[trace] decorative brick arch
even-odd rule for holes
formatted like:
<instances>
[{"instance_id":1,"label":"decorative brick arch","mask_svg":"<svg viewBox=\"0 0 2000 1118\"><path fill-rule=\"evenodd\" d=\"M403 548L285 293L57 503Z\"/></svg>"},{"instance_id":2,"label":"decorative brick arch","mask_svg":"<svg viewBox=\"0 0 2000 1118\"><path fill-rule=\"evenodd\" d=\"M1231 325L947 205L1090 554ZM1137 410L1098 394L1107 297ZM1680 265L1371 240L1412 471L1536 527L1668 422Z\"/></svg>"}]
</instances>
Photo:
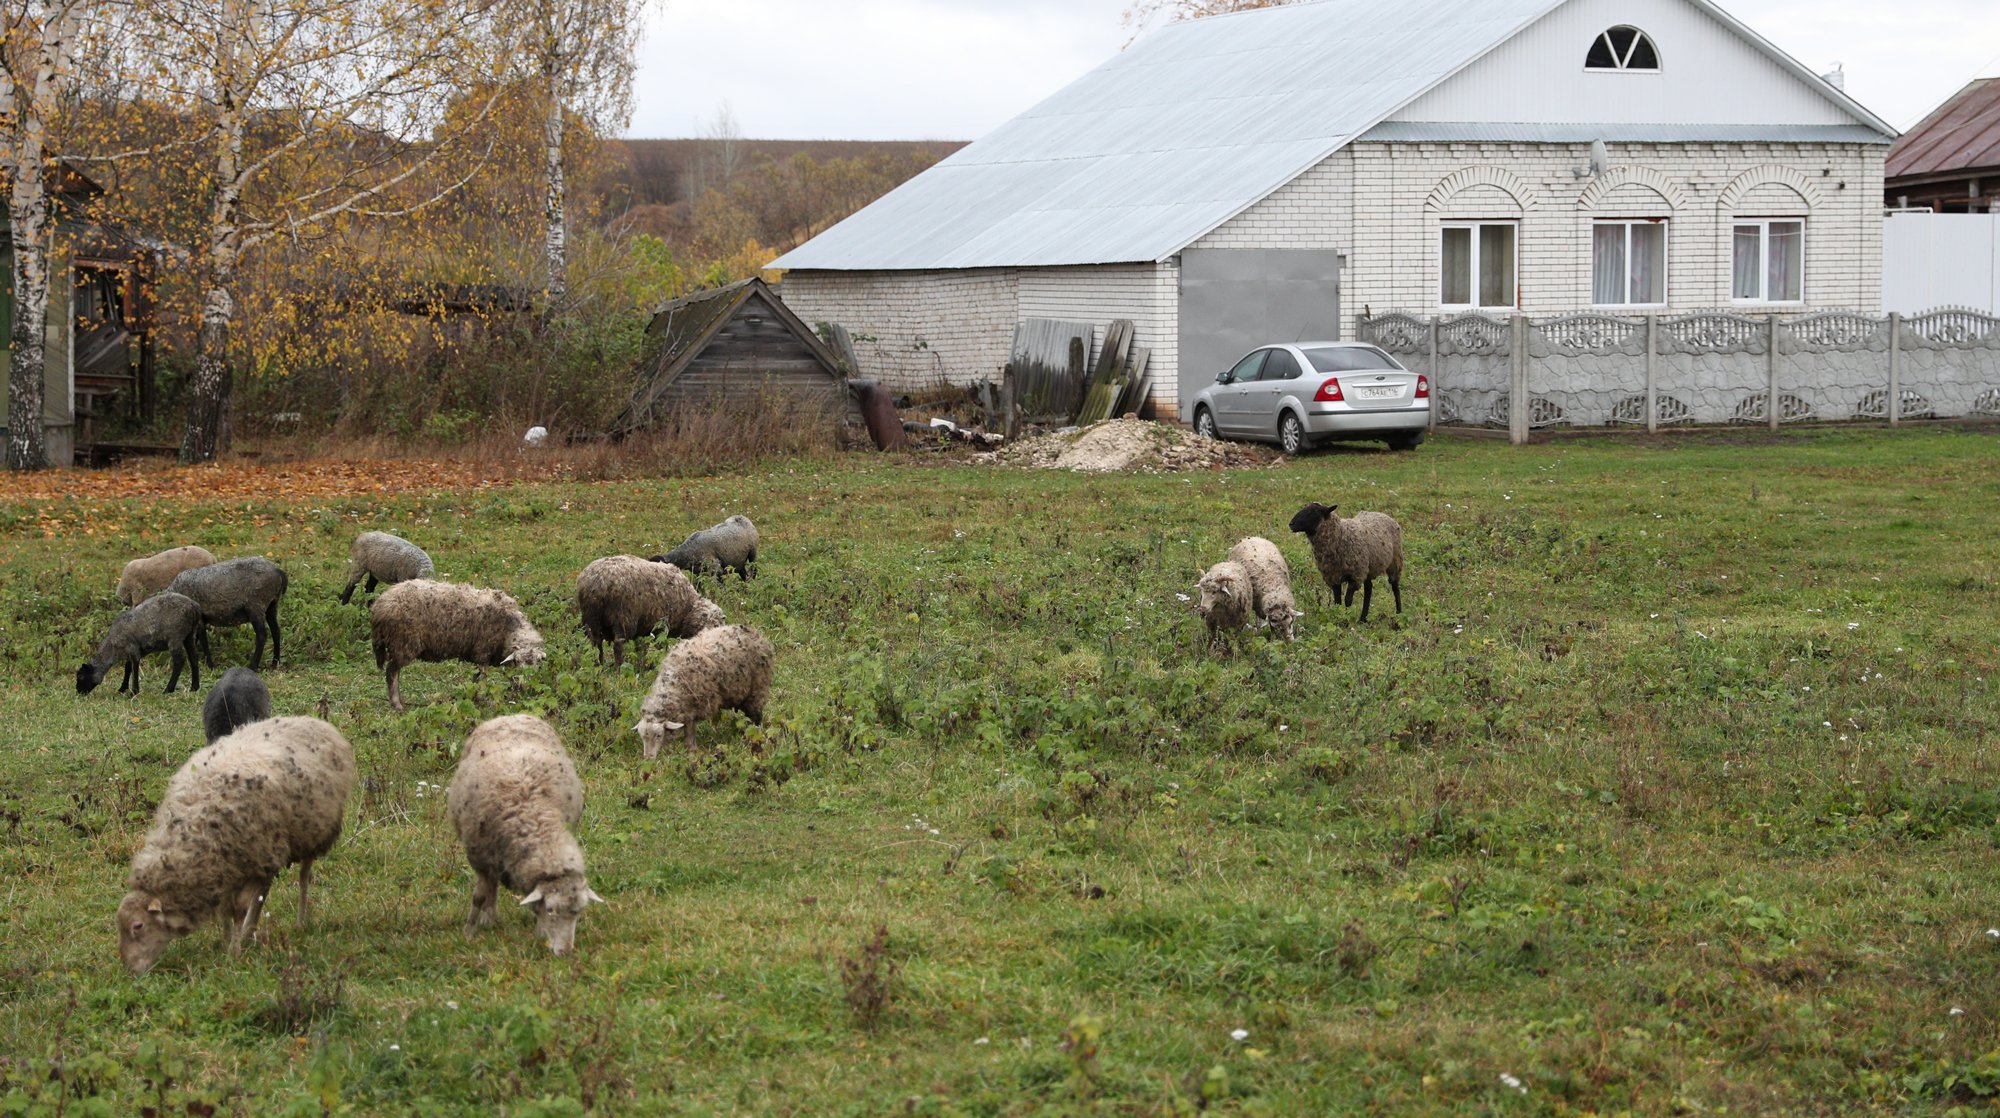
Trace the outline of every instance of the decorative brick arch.
<instances>
[{"instance_id":1,"label":"decorative brick arch","mask_svg":"<svg viewBox=\"0 0 2000 1118\"><path fill-rule=\"evenodd\" d=\"M1683 190L1658 170L1648 167L1623 166L1611 169L1593 179L1581 193L1578 203L1579 209L1596 209L1611 192L1625 185L1637 185L1651 190L1660 196L1672 210L1679 211L1687 205L1687 197Z\"/></svg>"},{"instance_id":2,"label":"decorative brick arch","mask_svg":"<svg viewBox=\"0 0 2000 1118\"><path fill-rule=\"evenodd\" d=\"M1822 199L1818 189L1807 175L1793 167L1782 165L1762 165L1743 172L1722 189L1718 198L1718 209L1725 214L1733 213L1743 197L1758 186L1774 184L1786 187L1800 195L1808 209L1816 209L1821 205Z\"/></svg>"},{"instance_id":3,"label":"decorative brick arch","mask_svg":"<svg viewBox=\"0 0 2000 1118\"><path fill-rule=\"evenodd\" d=\"M1425 204L1426 212L1435 215L1448 213L1453 197L1468 189L1479 186L1492 186L1508 194L1524 213L1535 208L1538 200L1535 189L1512 172L1499 166L1481 165L1463 168L1445 177L1430 194Z\"/></svg>"}]
</instances>

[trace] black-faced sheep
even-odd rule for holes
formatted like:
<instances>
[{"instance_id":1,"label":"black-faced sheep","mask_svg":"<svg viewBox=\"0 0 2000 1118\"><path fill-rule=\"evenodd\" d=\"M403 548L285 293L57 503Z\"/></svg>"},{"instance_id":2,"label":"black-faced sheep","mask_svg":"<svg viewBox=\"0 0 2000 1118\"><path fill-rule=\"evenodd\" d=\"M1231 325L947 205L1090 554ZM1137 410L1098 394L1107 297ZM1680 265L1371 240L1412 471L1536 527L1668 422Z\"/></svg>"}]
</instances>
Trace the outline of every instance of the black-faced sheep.
<instances>
[{"instance_id":1,"label":"black-faced sheep","mask_svg":"<svg viewBox=\"0 0 2000 1118\"><path fill-rule=\"evenodd\" d=\"M448 811L476 876L466 931L469 936L494 921L498 886L525 895L519 903L536 911L538 929L555 955L564 955L572 947L578 918L589 904L604 901L587 885L583 854L572 833L584 806L583 787L572 762L552 728L541 719L527 714L492 718L475 729L464 743L461 758L447 792Z\"/></svg>"},{"instance_id":2,"label":"black-faced sheep","mask_svg":"<svg viewBox=\"0 0 2000 1118\"><path fill-rule=\"evenodd\" d=\"M1223 645L1246 627L1254 613L1255 592L1249 572L1239 562L1228 560L1214 565L1201 575L1197 584L1198 596L1195 608L1206 624L1209 646L1214 647Z\"/></svg>"},{"instance_id":3,"label":"black-faced sheep","mask_svg":"<svg viewBox=\"0 0 2000 1118\"><path fill-rule=\"evenodd\" d=\"M670 732L685 731L688 748L694 747L696 723L730 709L739 710L760 725L772 682L774 650L771 642L755 629L734 625L708 629L678 644L663 657L653 686L643 703L637 729L646 759L655 758Z\"/></svg>"},{"instance_id":4,"label":"black-faced sheep","mask_svg":"<svg viewBox=\"0 0 2000 1118\"><path fill-rule=\"evenodd\" d=\"M434 570L433 563L427 553L416 545L399 537L379 531L370 531L359 534L351 546L349 576L339 600L343 605L349 602L358 584L366 579L365 592L373 593L378 585L391 585L410 580L431 578Z\"/></svg>"},{"instance_id":5,"label":"black-faced sheep","mask_svg":"<svg viewBox=\"0 0 2000 1118\"><path fill-rule=\"evenodd\" d=\"M598 664L603 664L603 642L612 641L615 664L622 667L625 641L636 639L664 626L668 636L682 639L725 622L721 609L700 594L677 566L625 555L597 559L584 568L578 579L576 598L584 630L596 648Z\"/></svg>"},{"instance_id":6,"label":"black-faced sheep","mask_svg":"<svg viewBox=\"0 0 2000 1118\"><path fill-rule=\"evenodd\" d=\"M251 669L259 669L268 631L272 654L271 664L275 668L281 656L281 635L277 609L288 585L288 574L271 561L261 557L244 557L189 569L176 576L168 589L191 598L201 610L202 620L197 639L206 662L214 666L206 631L211 626L232 627L248 623L256 634Z\"/></svg>"},{"instance_id":7,"label":"black-faced sheep","mask_svg":"<svg viewBox=\"0 0 2000 1118\"><path fill-rule=\"evenodd\" d=\"M1243 539L1230 550L1228 558L1242 566L1249 576L1253 592L1252 611L1269 626L1272 635L1289 642L1294 639L1293 622L1299 614L1292 592L1288 564L1275 544L1267 539L1253 536Z\"/></svg>"},{"instance_id":8,"label":"black-faced sheep","mask_svg":"<svg viewBox=\"0 0 2000 1118\"><path fill-rule=\"evenodd\" d=\"M418 579L397 584L384 590L371 605L371 635L376 664L384 669L391 707L403 710L398 678L403 668L412 662L464 661L483 668L511 663L531 667L545 658L545 641L514 600L500 591Z\"/></svg>"},{"instance_id":9,"label":"black-faced sheep","mask_svg":"<svg viewBox=\"0 0 2000 1118\"><path fill-rule=\"evenodd\" d=\"M717 525L695 532L666 554L652 557L653 561L673 564L684 571L721 577L732 569L746 581L756 560L759 538L755 525L745 516L733 515Z\"/></svg>"},{"instance_id":10,"label":"black-faced sheep","mask_svg":"<svg viewBox=\"0 0 2000 1118\"><path fill-rule=\"evenodd\" d=\"M227 670L211 690L203 704L202 719L206 741L211 744L245 725L272 718L271 696L267 686L255 672L241 667L233 667Z\"/></svg>"},{"instance_id":11,"label":"black-faced sheep","mask_svg":"<svg viewBox=\"0 0 2000 1118\"><path fill-rule=\"evenodd\" d=\"M113 664L123 664L124 674L119 691L136 696L139 691L140 659L146 654L168 650L172 656L172 668L165 692L174 692L185 664L191 671L190 691L199 690L200 666L196 654L196 636L200 627L200 610L194 601L179 593L165 592L150 597L116 615L92 658L80 666L75 677L78 695L87 695L99 685Z\"/></svg>"},{"instance_id":12,"label":"black-faced sheep","mask_svg":"<svg viewBox=\"0 0 2000 1118\"><path fill-rule=\"evenodd\" d=\"M127 606L135 605L169 586L175 577L184 570L212 564L216 561L212 553L201 547L189 545L168 549L147 557L132 560L124 566L115 589L116 597Z\"/></svg>"},{"instance_id":13,"label":"black-faced sheep","mask_svg":"<svg viewBox=\"0 0 2000 1118\"><path fill-rule=\"evenodd\" d=\"M1306 505L1290 520L1290 529L1308 537L1317 567L1339 605L1351 605L1357 588L1361 589L1363 597L1360 620L1366 622L1372 597L1373 579L1386 575L1395 599L1396 612L1401 613L1400 578L1403 566L1402 532L1399 523L1384 513L1363 511L1347 519L1335 514L1335 507L1314 503Z\"/></svg>"},{"instance_id":14,"label":"black-faced sheep","mask_svg":"<svg viewBox=\"0 0 2000 1118\"><path fill-rule=\"evenodd\" d=\"M152 967L169 944L212 915L225 921L224 936L232 955L256 928L270 884L289 864L300 863L300 927L308 926L311 867L337 841L357 773L351 747L334 727L315 718L284 717L254 723L195 752L172 777L140 850L133 856L127 889L117 914L121 958L129 972L140 975Z\"/></svg>"}]
</instances>

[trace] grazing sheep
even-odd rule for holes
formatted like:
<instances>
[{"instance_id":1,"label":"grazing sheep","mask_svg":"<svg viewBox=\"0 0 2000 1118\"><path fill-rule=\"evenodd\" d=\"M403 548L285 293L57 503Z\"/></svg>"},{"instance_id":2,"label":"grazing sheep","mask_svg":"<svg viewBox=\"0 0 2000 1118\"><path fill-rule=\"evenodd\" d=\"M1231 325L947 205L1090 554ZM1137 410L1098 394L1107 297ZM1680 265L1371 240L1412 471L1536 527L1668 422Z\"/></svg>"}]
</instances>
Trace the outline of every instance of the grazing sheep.
<instances>
[{"instance_id":1,"label":"grazing sheep","mask_svg":"<svg viewBox=\"0 0 2000 1118\"><path fill-rule=\"evenodd\" d=\"M339 600L344 605L350 601L357 585L366 579L365 592L373 593L379 585L390 585L414 579L430 578L434 570L432 561L426 552L408 541L384 532L370 531L359 534L351 546L349 578Z\"/></svg>"},{"instance_id":2,"label":"grazing sheep","mask_svg":"<svg viewBox=\"0 0 2000 1118\"><path fill-rule=\"evenodd\" d=\"M1213 565L1199 577L1196 611L1206 622L1209 646L1219 646L1247 626L1254 613L1255 589L1249 571L1239 562L1229 560Z\"/></svg>"},{"instance_id":3,"label":"grazing sheep","mask_svg":"<svg viewBox=\"0 0 2000 1118\"><path fill-rule=\"evenodd\" d=\"M399 672L410 663L461 660L483 668L511 663L532 667L546 658L544 639L526 617L514 599L500 591L419 579L399 583L384 590L371 605L371 636L377 666L385 670L390 703L394 710L404 710L399 687Z\"/></svg>"},{"instance_id":4,"label":"grazing sheep","mask_svg":"<svg viewBox=\"0 0 2000 1118\"><path fill-rule=\"evenodd\" d=\"M512 715L485 721L466 739L456 772L447 790L448 811L476 877L466 929L468 937L495 920L497 886L525 894L519 904L535 909L538 930L556 956L567 954L573 944L577 920L588 904L604 902L586 882L583 854L572 833L584 806L583 788L572 761L549 724L531 715Z\"/></svg>"},{"instance_id":5,"label":"grazing sheep","mask_svg":"<svg viewBox=\"0 0 2000 1118\"><path fill-rule=\"evenodd\" d=\"M167 650L172 656L172 668L165 692L173 693L185 664L192 671L190 691L199 690L200 666L196 654L196 637L200 624L200 610L194 601L179 593L165 592L150 597L116 615L92 658L80 666L75 677L78 695L87 695L99 685L113 663L122 663L125 669L119 692L138 696L140 661L145 654Z\"/></svg>"},{"instance_id":6,"label":"grazing sheep","mask_svg":"<svg viewBox=\"0 0 2000 1118\"><path fill-rule=\"evenodd\" d=\"M206 741L210 744L247 724L272 718L271 696L267 686L255 672L241 667L232 667L226 671L210 692L203 705L202 718Z\"/></svg>"},{"instance_id":7,"label":"grazing sheep","mask_svg":"<svg viewBox=\"0 0 2000 1118\"><path fill-rule=\"evenodd\" d=\"M756 561L759 536L755 525L744 515L732 515L721 523L694 533L665 555L652 557L653 561L673 564L685 571L722 577L732 569L744 580L750 577L752 564Z\"/></svg>"},{"instance_id":8,"label":"grazing sheep","mask_svg":"<svg viewBox=\"0 0 2000 1118\"><path fill-rule=\"evenodd\" d=\"M176 576L168 589L192 598L202 613L197 642L209 667L214 665L206 630L211 626L251 625L256 641L250 668L259 669L268 629L274 669L281 657L281 635L277 608L288 586L288 574L269 560L261 557L244 557L190 569Z\"/></svg>"},{"instance_id":9,"label":"grazing sheep","mask_svg":"<svg viewBox=\"0 0 2000 1118\"><path fill-rule=\"evenodd\" d=\"M1287 642L1294 640L1293 622L1300 614L1291 591L1289 566L1274 542L1254 536L1243 539L1230 550L1228 558L1242 566L1249 575L1253 592L1253 611L1269 625L1272 634Z\"/></svg>"},{"instance_id":10,"label":"grazing sheep","mask_svg":"<svg viewBox=\"0 0 2000 1118\"><path fill-rule=\"evenodd\" d=\"M1290 530L1308 536L1316 564L1338 605L1351 605L1358 586L1363 592L1360 620L1366 622L1372 597L1373 579L1386 575L1395 598L1396 612L1401 613L1400 578L1403 566L1402 531L1397 521L1385 514L1365 511L1345 519L1336 516L1335 507L1314 503L1306 505L1290 521Z\"/></svg>"},{"instance_id":11,"label":"grazing sheep","mask_svg":"<svg viewBox=\"0 0 2000 1118\"><path fill-rule=\"evenodd\" d=\"M738 624L705 630L673 647L662 659L654 685L644 701L637 729L647 760L656 757L669 732L685 730L687 746L694 747L695 723L729 709L739 710L760 725L772 682L774 648L768 639L755 630Z\"/></svg>"},{"instance_id":12,"label":"grazing sheep","mask_svg":"<svg viewBox=\"0 0 2000 1118\"><path fill-rule=\"evenodd\" d=\"M593 560L578 577L576 599L585 632L597 650L598 664L603 664L603 641L612 641L615 665L623 667L624 643L664 627L670 637L685 638L724 622L722 610L697 592L684 573L673 564L654 562L628 554Z\"/></svg>"},{"instance_id":13,"label":"grazing sheep","mask_svg":"<svg viewBox=\"0 0 2000 1118\"><path fill-rule=\"evenodd\" d=\"M149 971L169 944L212 915L225 921L224 937L232 955L256 929L266 895L274 878L292 863L300 864L299 927L308 926L311 865L331 848L341 833L346 802L357 777L351 746L332 725L312 718L284 717L251 724L195 752L172 777L141 848L132 858L127 894L117 908L120 953L127 970L136 975Z\"/></svg>"},{"instance_id":14,"label":"grazing sheep","mask_svg":"<svg viewBox=\"0 0 2000 1118\"><path fill-rule=\"evenodd\" d=\"M130 561L124 567L115 589L116 598L128 606L135 605L168 587L176 576L184 570L216 563L215 557L207 550L198 546L183 546L165 550L151 556Z\"/></svg>"}]
</instances>

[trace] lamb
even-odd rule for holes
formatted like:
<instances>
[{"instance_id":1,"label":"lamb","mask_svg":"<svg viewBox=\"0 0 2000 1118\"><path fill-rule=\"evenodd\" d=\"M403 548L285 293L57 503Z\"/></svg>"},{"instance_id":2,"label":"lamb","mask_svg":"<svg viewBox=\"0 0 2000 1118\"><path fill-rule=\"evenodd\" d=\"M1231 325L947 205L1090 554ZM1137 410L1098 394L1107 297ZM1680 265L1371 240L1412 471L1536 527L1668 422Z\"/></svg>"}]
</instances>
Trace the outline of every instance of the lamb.
<instances>
[{"instance_id":1,"label":"lamb","mask_svg":"<svg viewBox=\"0 0 2000 1118\"><path fill-rule=\"evenodd\" d=\"M1336 516L1335 507L1311 503L1302 508L1290 521L1290 529L1308 537L1318 569L1339 605L1351 605L1357 586L1364 592L1360 620L1366 622L1372 598L1373 579L1386 575L1395 598L1396 612L1401 613L1400 578L1403 566L1402 531L1397 521L1384 513L1364 511L1345 519Z\"/></svg>"},{"instance_id":2,"label":"lamb","mask_svg":"<svg viewBox=\"0 0 2000 1118\"><path fill-rule=\"evenodd\" d=\"M99 685L113 663L123 663L124 672L119 693L139 694L140 659L151 652L170 651L172 667L165 693L174 692L184 665L192 670L190 692L200 688L200 666L196 654L196 636L200 626L200 611L195 602L182 594L162 591L117 614L92 658L79 667L76 677L77 693L86 696Z\"/></svg>"},{"instance_id":3,"label":"lamb","mask_svg":"<svg viewBox=\"0 0 2000 1118\"><path fill-rule=\"evenodd\" d=\"M192 598L201 611L201 624L197 631L201 650L210 667L214 664L207 636L208 626L252 625L256 640L250 669L259 669L268 629L272 653L271 665L275 668L281 656L281 633L278 618L278 605L288 586L288 574L269 560L261 557L243 557L191 569L176 576L168 589Z\"/></svg>"},{"instance_id":4,"label":"lamb","mask_svg":"<svg viewBox=\"0 0 2000 1118\"><path fill-rule=\"evenodd\" d=\"M226 671L210 692L203 705L202 718L206 741L210 744L250 723L270 719L272 715L271 697L267 686L255 672L241 667L232 667Z\"/></svg>"},{"instance_id":5,"label":"lamb","mask_svg":"<svg viewBox=\"0 0 2000 1118\"><path fill-rule=\"evenodd\" d=\"M433 564L427 553L413 543L384 532L370 531L359 534L351 546L349 578L339 600L342 605L349 603L357 585L366 579L365 592L373 593L379 585L390 585L414 579L430 578L434 572Z\"/></svg>"},{"instance_id":6,"label":"lamb","mask_svg":"<svg viewBox=\"0 0 2000 1118\"><path fill-rule=\"evenodd\" d=\"M598 559L587 566L578 578L576 599L585 632L596 648L598 664L603 665L603 642L609 638L613 646L615 666L623 667L624 643L663 627L671 637L684 638L724 623L723 610L697 592L684 573L674 564L654 562L627 554Z\"/></svg>"},{"instance_id":7,"label":"lamb","mask_svg":"<svg viewBox=\"0 0 2000 1118\"><path fill-rule=\"evenodd\" d=\"M733 568L743 581L750 577L751 567L756 561L759 538L755 525L745 516L733 515L717 525L695 532L666 554L651 557L653 561L673 564L685 571L724 577Z\"/></svg>"},{"instance_id":8,"label":"lamb","mask_svg":"<svg viewBox=\"0 0 2000 1118\"><path fill-rule=\"evenodd\" d=\"M482 668L512 663L532 667L546 658L545 641L512 598L500 591L420 579L395 584L382 592L371 605L371 637L377 666L384 669L390 704L397 712L404 709L399 687L399 672L411 662L465 661Z\"/></svg>"},{"instance_id":9,"label":"lamb","mask_svg":"<svg viewBox=\"0 0 2000 1118\"><path fill-rule=\"evenodd\" d=\"M655 759L669 732L685 730L688 748L694 747L695 723L729 709L739 710L760 726L772 679L774 650L771 642L756 630L738 624L707 629L678 644L663 657L653 687L642 704L640 720L635 727L641 739L644 758Z\"/></svg>"},{"instance_id":10,"label":"lamb","mask_svg":"<svg viewBox=\"0 0 2000 1118\"><path fill-rule=\"evenodd\" d=\"M1273 635L1287 642L1294 640L1293 622L1300 614L1292 594L1288 564L1275 544L1264 537L1253 536L1243 539L1230 550L1228 558L1242 566L1249 576L1253 592L1252 610L1269 626Z\"/></svg>"},{"instance_id":11,"label":"lamb","mask_svg":"<svg viewBox=\"0 0 2000 1118\"><path fill-rule=\"evenodd\" d=\"M171 779L141 848L132 858L127 893L117 910L121 959L130 974L143 974L155 964L168 945L212 915L225 921L224 939L232 956L256 929L269 885L289 864L300 864L299 927L308 927L311 865L330 850L341 833L346 803L357 779L352 747L333 726L313 718L284 717L251 724L195 752Z\"/></svg>"},{"instance_id":12,"label":"lamb","mask_svg":"<svg viewBox=\"0 0 2000 1118\"><path fill-rule=\"evenodd\" d=\"M1254 614L1255 590L1250 572L1239 561L1227 560L1211 567L1199 577L1196 611L1206 622L1209 646L1213 647L1223 644L1229 637L1245 628Z\"/></svg>"},{"instance_id":13,"label":"lamb","mask_svg":"<svg viewBox=\"0 0 2000 1118\"><path fill-rule=\"evenodd\" d=\"M124 567L115 589L116 597L127 606L133 606L167 588L178 574L185 570L216 563L214 555L202 547L189 545L167 549L151 556L130 561Z\"/></svg>"},{"instance_id":14,"label":"lamb","mask_svg":"<svg viewBox=\"0 0 2000 1118\"><path fill-rule=\"evenodd\" d=\"M497 885L524 895L519 904L535 910L538 931L557 957L566 954L573 945L577 920L589 904L605 901L586 882L583 854L572 833L584 806L583 788L574 765L551 726L531 714L495 718L478 726L464 743L460 761L447 791L447 808L476 876L466 932L469 937L495 919Z\"/></svg>"}]
</instances>

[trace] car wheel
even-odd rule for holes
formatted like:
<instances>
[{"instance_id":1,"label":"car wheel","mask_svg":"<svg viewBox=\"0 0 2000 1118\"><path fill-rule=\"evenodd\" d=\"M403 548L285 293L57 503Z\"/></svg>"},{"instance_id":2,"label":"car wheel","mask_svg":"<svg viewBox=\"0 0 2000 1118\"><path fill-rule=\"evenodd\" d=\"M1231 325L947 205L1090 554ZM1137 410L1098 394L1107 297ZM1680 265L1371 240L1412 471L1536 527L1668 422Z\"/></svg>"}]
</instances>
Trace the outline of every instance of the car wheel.
<instances>
[{"instance_id":1,"label":"car wheel","mask_svg":"<svg viewBox=\"0 0 2000 1118\"><path fill-rule=\"evenodd\" d=\"M1210 438L1217 438L1216 428L1211 411L1204 407L1197 410L1194 423L1194 431L1199 436Z\"/></svg>"},{"instance_id":2,"label":"car wheel","mask_svg":"<svg viewBox=\"0 0 2000 1118\"><path fill-rule=\"evenodd\" d=\"M1393 451L1408 451L1413 450L1425 441L1426 433L1419 432L1394 436L1387 439L1388 448Z\"/></svg>"},{"instance_id":3,"label":"car wheel","mask_svg":"<svg viewBox=\"0 0 2000 1118\"><path fill-rule=\"evenodd\" d=\"M1281 417L1278 434L1281 448L1286 455L1298 455L1308 448L1303 424L1296 415L1288 412Z\"/></svg>"}]
</instances>

